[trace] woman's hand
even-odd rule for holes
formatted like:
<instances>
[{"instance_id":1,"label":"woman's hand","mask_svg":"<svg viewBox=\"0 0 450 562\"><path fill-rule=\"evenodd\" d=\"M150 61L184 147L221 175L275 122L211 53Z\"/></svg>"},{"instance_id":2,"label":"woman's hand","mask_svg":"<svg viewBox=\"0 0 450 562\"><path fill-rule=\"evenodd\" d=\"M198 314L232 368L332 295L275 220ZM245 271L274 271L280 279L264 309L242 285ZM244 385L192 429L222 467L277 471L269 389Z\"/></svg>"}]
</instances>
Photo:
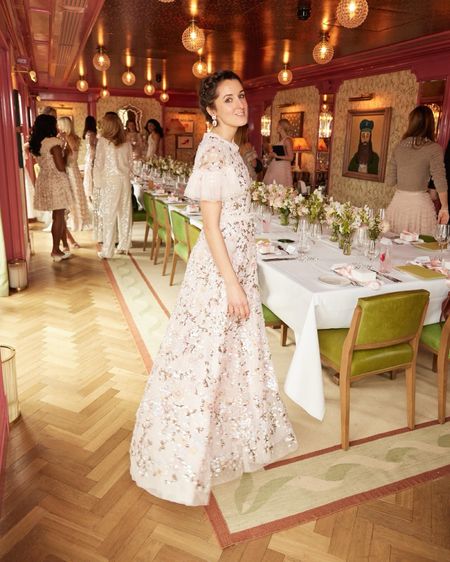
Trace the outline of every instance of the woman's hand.
<instances>
[{"instance_id":1,"label":"woman's hand","mask_svg":"<svg viewBox=\"0 0 450 562\"><path fill-rule=\"evenodd\" d=\"M228 312L231 317L238 321L248 319L250 312L247 297L244 290L238 282L227 287Z\"/></svg>"},{"instance_id":2,"label":"woman's hand","mask_svg":"<svg viewBox=\"0 0 450 562\"><path fill-rule=\"evenodd\" d=\"M441 224L447 224L449 221L449 213L448 209L443 209L442 207L439 211L438 216L438 223Z\"/></svg>"}]
</instances>

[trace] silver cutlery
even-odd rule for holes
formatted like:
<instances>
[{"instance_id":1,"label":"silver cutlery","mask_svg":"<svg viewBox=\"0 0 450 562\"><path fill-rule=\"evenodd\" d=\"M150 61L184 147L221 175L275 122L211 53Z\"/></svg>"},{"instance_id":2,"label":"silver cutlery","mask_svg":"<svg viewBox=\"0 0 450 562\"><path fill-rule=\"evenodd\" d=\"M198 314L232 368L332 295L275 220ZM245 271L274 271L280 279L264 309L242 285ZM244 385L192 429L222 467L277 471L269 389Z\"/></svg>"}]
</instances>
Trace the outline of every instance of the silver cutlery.
<instances>
[{"instance_id":1,"label":"silver cutlery","mask_svg":"<svg viewBox=\"0 0 450 562\"><path fill-rule=\"evenodd\" d=\"M401 282L401 280L385 273L382 273L378 271L374 268L369 268L370 270L374 272L379 276L383 277L395 283Z\"/></svg>"}]
</instances>

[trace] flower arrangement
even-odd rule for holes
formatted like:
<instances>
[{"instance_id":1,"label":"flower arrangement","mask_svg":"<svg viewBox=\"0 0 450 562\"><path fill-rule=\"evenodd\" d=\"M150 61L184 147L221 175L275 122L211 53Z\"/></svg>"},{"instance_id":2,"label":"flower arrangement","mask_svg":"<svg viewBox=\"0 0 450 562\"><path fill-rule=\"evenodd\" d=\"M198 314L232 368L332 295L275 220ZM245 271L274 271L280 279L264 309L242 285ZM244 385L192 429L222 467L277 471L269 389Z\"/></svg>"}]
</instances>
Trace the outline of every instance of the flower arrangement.
<instances>
[{"instance_id":1,"label":"flower arrangement","mask_svg":"<svg viewBox=\"0 0 450 562\"><path fill-rule=\"evenodd\" d=\"M284 186L280 184L274 183L268 186L268 203L274 211L278 212L281 224L288 224L290 214L291 214L294 209L294 204L295 192L293 188Z\"/></svg>"},{"instance_id":2,"label":"flower arrangement","mask_svg":"<svg viewBox=\"0 0 450 562\"><path fill-rule=\"evenodd\" d=\"M267 205L269 201L268 195L268 191L267 187L265 183L260 181L253 181L250 187L251 197L252 202L263 205Z\"/></svg>"},{"instance_id":3,"label":"flower arrangement","mask_svg":"<svg viewBox=\"0 0 450 562\"><path fill-rule=\"evenodd\" d=\"M359 215L359 210L348 202L347 202L340 206L338 213L338 218L340 242L340 247L342 248L344 255L351 255L351 250L352 236L355 231L361 224L361 219Z\"/></svg>"},{"instance_id":4,"label":"flower arrangement","mask_svg":"<svg viewBox=\"0 0 450 562\"><path fill-rule=\"evenodd\" d=\"M363 207L358 209L358 215L360 219L361 226L369 226L370 221L373 215L372 210L366 205Z\"/></svg>"},{"instance_id":5,"label":"flower arrangement","mask_svg":"<svg viewBox=\"0 0 450 562\"><path fill-rule=\"evenodd\" d=\"M305 215L307 216L310 223L316 222L321 223L325 221L326 217L326 201L322 191L319 187L310 195L306 198L305 203Z\"/></svg>"},{"instance_id":6,"label":"flower arrangement","mask_svg":"<svg viewBox=\"0 0 450 562\"><path fill-rule=\"evenodd\" d=\"M376 215L371 217L368 223L368 235L370 240L374 240L376 241L379 237L383 230L382 220L379 214L377 213Z\"/></svg>"}]
</instances>

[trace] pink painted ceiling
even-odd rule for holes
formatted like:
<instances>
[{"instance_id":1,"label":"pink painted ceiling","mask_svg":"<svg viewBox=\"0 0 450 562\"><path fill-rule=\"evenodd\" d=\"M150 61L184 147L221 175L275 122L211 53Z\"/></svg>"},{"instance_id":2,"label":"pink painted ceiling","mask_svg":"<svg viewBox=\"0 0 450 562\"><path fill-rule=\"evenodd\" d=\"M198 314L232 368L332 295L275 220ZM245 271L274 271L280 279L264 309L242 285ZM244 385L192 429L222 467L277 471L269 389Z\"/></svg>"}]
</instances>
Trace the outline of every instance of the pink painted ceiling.
<instances>
[{"instance_id":1,"label":"pink painted ceiling","mask_svg":"<svg viewBox=\"0 0 450 562\"><path fill-rule=\"evenodd\" d=\"M184 49L181 43L181 34L190 21L190 1L182 0L166 3L153 0L86 0L15 0L24 28L29 30L29 37L40 85L57 86L73 86L78 77L78 62L82 60L90 87L98 87L101 83L101 73L94 69L91 61L101 38L113 63L106 76L110 87L123 87L121 76L125 69L125 53L129 52L133 59L133 69L138 79L132 89L141 90L145 83L146 58L152 58L153 76L161 72L165 60L168 88L193 91L198 83L190 71L197 56ZM198 0L198 23L206 32L205 58L209 59L213 69L232 68L246 80L278 72L282 66L283 52L288 51L291 68L314 64L311 51L317 42L322 20L327 22L336 58L370 49L385 46L450 29L450 0L369 0L369 15L361 27L353 30L340 27L335 20L335 11L339 0L312 0L312 15L308 21L299 21L296 16L298 0ZM328 69L325 65L323 71L325 77Z\"/></svg>"}]
</instances>

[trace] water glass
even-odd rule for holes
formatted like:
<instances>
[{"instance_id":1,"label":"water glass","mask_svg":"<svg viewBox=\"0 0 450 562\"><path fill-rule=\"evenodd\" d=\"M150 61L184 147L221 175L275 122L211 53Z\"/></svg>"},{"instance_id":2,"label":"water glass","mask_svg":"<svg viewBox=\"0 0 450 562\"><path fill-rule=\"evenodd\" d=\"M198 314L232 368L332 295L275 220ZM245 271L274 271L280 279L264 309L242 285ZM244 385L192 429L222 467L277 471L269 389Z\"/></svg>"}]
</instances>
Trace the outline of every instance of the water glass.
<instances>
[{"instance_id":1,"label":"water glass","mask_svg":"<svg viewBox=\"0 0 450 562\"><path fill-rule=\"evenodd\" d=\"M447 224L437 224L435 231L435 238L439 245L440 249L440 257L441 265L443 262L443 250L447 243L449 235L449 230Z\"/></svg>"},{"instance_id":2,"label":"water glass","mask_svg":"<svg viewBox=\"0 0 450 562\"><path fill-rule=\"evenodd\" d=\"M269 233L270 231L270 227L272 214L270 208L266 207L265 207L262 212L262 232L265 233Z\"/></svg>"}]
</instances>

